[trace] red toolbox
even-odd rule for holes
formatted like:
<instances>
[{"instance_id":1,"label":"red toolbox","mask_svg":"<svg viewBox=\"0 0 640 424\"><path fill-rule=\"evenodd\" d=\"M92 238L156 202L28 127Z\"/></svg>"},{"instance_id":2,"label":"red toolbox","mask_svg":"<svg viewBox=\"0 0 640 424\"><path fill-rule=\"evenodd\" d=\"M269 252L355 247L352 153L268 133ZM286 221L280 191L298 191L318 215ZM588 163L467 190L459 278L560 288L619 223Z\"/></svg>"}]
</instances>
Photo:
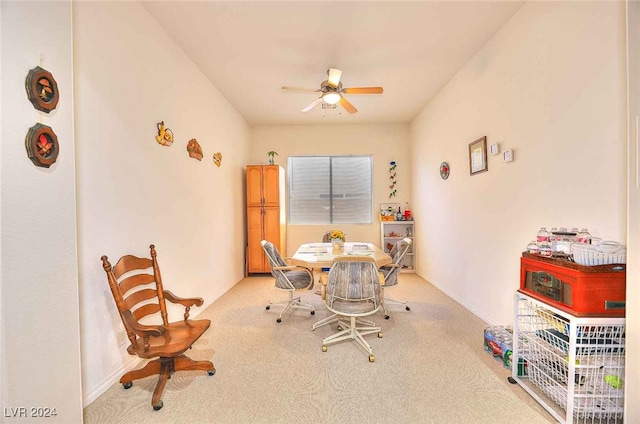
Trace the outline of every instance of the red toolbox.
<instances>
[{"instance_id":1,"label":"red toolbox","mask_svg":"<svg viewBox=\"0 0 640 424\"><path fill-rule=\"evenodd\" d=\"M566 260L542 257L538 255L523 252L521 259L521 266L520 287L519 291L566 312L579 317L625 317L626 288L626 264L617 264L590 266L584 266Z\"/></svg>"}]
</instances>

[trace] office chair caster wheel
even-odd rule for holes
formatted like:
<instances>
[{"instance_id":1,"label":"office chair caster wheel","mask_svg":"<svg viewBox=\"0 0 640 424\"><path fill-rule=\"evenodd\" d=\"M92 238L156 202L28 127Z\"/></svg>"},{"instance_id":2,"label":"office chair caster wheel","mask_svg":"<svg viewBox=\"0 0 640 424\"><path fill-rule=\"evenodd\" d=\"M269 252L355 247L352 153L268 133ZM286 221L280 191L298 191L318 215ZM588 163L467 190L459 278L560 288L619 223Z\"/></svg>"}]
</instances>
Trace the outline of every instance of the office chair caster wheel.
<instances>
[{"instance_id":1,"label":"office chair caster wheel","mask_svg":"<svg viewBox=\"0 0 640 424\"><path fill-rule=\"evenodd\" d=\"M388 315L386 315L384 316L385 320L389 320L390 316Z\"/></svg>"},{"instance_id":2,"label":"office chair caster wheel","mask_svg":"<svg viewBox=\"0 0 640 424\"><path fill-rule=\"evenodd\" d=\"M369 355L369 362L373 363L374 361L375 363L375 359L374 355Z\"/></svg>"},{"instance_id":3,"label":"office chair caster wheel","mask_svg":"<svg viewBox=\"0 0 640 424\"><path fill-rule=\"evenodd\" d=\"M153 406L154 411L158 411L159 410L163 407L163 402L164 401L160 400L155 404L151 406Z\"/></svg>"},{"instance_id":4,"label":"office chair caster wheel","mask_svg":"<svg viewBox=\"0 0 640 424\"><path fill-rule=\"evenodd\" d=\"M276 321L277 323L281 323L282 319L281 321L281 318L278 318Z\"/></svg>"},{"instance_id":5,"label":"office chair caster wheel","mask_svg":"<svg viewBox=\"0 0 640 424\"><path fill-rule=\"evenodd\" d=\"M310 313L311 315L315 315L315 311L313 309Z\"/></svg>"},{"instance_id":6,"label":"office chair caster wheel","mask_svg":"<svg viewBox=\"0 0 640 424\"><path fill-rule=\"evenodd\" d=\"M216 371L215 368L211 370L209 370L207 371L209 376L211 376L215 375Z\"/></svg>"},{"instance_id":7,"label":"office chair caster wheel","mask_svg":"<svg viewBox=\"0 0 640 424\"><path fill-rule=\"evenodd\" d=\"M410 311L411 310L409 306L406 306L405 310L406 308L406 311Z\"/></svg>"},{"instance_id":8,"label":"office chair caster wheel","mask_svg":"<svg viewBox=\"0 0 640 424\"><path fill-rule=\"evenodd\" d=\"M122 385L124 389L128 389L132 387L133 386L133 382L131 380L130 382L126 382L122 384Z\"/></svg>"},{"instance_id":9,"label":"office chair caster wheel","mask_svg":"<svg viewBox=\"0 0 640 424\"><path fill-rule=\"evenodd\" d=\"M383 333L381 332L379 332L377 336L379 337L377 338L383 338Z\"/></svg>"},{"instance_id":10,"label":"office chair caster wheel","mask_svg":"<svg viewBox=\"0 0 640 424\"><path fill-rule=\"evenodd\" d=\"M324 345L322 347L322 352L327 352L327 347L328 346Z\"/></svg>"}]
</instances>

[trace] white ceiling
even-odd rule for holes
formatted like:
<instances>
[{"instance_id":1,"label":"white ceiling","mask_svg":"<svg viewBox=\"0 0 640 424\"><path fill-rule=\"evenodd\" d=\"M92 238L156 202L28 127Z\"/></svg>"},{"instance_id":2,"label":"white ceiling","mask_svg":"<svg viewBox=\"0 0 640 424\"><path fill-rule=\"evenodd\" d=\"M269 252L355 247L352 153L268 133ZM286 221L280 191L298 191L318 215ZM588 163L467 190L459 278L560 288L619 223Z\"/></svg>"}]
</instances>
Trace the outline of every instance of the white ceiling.
<instances>
[{"instance_id":1,"label":"white ceiling","mask_svg":"<svg viewBox=\"0 0 640 424\"><path fill-rule=\"evenodd\" d=\"M359 123L409 123L433 97L520 7L523 1L352 1L280 1L227 2L207 1L143 1L143 5L227 99L251 125L342 124ZM330 67L341 68L343 87L382 86L385 93L378 95L345 95L359 111L351 115L341 109L324 111L319 106L304 114L299 110L319 96L315 93L281 91L283 85L319 88Z\"/></svg>"}]
</instances>

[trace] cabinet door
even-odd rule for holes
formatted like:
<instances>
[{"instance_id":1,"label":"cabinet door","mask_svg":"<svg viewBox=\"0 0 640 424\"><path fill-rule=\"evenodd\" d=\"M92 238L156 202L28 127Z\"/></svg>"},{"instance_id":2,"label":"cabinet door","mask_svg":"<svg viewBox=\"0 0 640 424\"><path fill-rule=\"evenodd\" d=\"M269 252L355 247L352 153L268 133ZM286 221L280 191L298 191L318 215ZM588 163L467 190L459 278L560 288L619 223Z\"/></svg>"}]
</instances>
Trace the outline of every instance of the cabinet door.
<instances>
[{"instance_id":1,"label":"cabinet door","mask_svg":"<svg viewBox=\"0 0 640 424\"><path fill-rule=\"evenodd\" d=\"M268 165L263 167L262 184L263 198L265 199L264 206L280 206L280 178L282 169L277 165Z\"/></svg>"},{"instance_id":2,"label":"cabinet door","mask_svg":"<svg viewBox=\"0 0 640 424\"><path fill-rule=\"evenodd\" d=\"M246 183L247 203L247 207L258 206L263 206L262 175L262 166L246 166Z\"/></svg>"},{"instance_id":3,"label":"cabinet door","mask_svg":"<svg viewBox=\"0 0 640 424\"><path fill-rule=\"evenodd\" d=\"M279 250L282 256L286 256L286 252L283 252L282 249L280 237L280 209L276 207L268 207L264 208L263 223L263 230L264 238L269 241L273 243L275 247Z\"/></svg>"},{"instance_id":4,"label":"cabinet door","mask_svg":"<svg viewBox=\"0 0 640 424\"><path fill-rule=\"evenodd\" d=\"M269 272L269 267L268 262L266 265L267 269L265 272L265 255L260 242L263 238L263 226L264 218L263 208L259 207L249 207L247 210L247 236L248 240L247 255L247 267L249 273L254 273Z\"/></svg>"}]
</instances>

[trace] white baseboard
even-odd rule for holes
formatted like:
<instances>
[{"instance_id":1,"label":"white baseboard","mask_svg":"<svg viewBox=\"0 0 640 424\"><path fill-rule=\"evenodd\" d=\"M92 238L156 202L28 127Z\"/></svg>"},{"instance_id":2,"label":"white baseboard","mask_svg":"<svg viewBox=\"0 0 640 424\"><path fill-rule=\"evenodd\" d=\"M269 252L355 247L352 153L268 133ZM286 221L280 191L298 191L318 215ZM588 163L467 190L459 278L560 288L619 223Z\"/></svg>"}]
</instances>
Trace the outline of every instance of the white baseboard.
<instances>
[{"instance_id":1,"label":"white baseboard","mask_svg":"<svg viewBox=\"0 0 640 424\"><path fill-rule=\"evenodd\" d=\"M476 309L454 294L445 289L437 284L423 277L439 290L469 311L475 315L489 326L498 325L498 323L492 322L494 321L485 316Z\"/></svg>"},{"instance_id":2,"label":"white baseboard","mask_svg":"<svg viewBox=\"0 0 640 424\"><path fill-rule=\"evenodd\" d=\"M117 369L100 383L86 394L83 399L83 408L87 406L91 403L107 390L111 386L119 381L120 377L125 373L139 367L145 360L137 357L132 357L129 361L123 364L123 366Z\"/></svg>"}]
</instances>

